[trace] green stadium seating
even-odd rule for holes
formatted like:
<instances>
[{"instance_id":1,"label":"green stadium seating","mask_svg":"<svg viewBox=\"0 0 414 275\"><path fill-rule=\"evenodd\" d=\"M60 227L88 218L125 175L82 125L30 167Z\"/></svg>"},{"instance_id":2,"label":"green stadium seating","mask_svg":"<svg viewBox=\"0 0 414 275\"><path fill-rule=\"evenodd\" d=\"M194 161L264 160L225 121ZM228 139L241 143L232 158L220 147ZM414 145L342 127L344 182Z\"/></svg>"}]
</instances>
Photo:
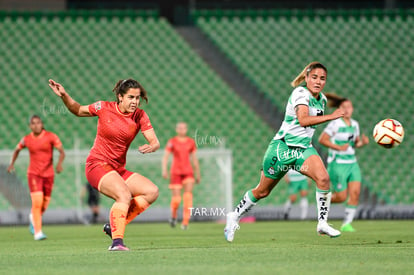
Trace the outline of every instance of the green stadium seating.
<instances>
[{"instance_id":1,"label":"green stadium seating","mask_svg":"<svg viewBox=\"0 0 414 275\"><path fill-rule=\"evenodd\" d=\"M407 134L404 142L399 148L388 150L379 147L373 141L365 148L359 150L358 155L364 178L364 183L388 203L414 203L413 188L410 184L414 179L410 167L414 164L410 153L414 148L414 141L408 134L414 127L411 111L413 104L410 87L410 79L414 72L412 46L414 42L414 12L410 10L385 11L371 10L305 11L268 10L251 11L242 11L196 10L193 14L195 22L203 31L238 67L276 106L283 110L292 89L289 84L307 63L314 60L322 61L329 69L329 80L325 90L332 91L350 98L355 106L354 118L360 122L362 132L371 137L373 126L382 119L389 117L399 120L405 128ZM324 126L318 128L317 137Z\"/></svg>"},{"instance_id":2,"label":"green stadium seating","mask_svg":"<svg viewBox=\"0 0 414 275\"><path fill-rule=\"evenodd\" d=\"M128 17L119 12L108 14L96 14L92 12L76 13L9 14L0 12L0 33L2 38L0 64L2 75L0 79L2 101L0 105L2 121L2 139L0 149L13 149L22 136L29 132L27 118L35 112L43 117L46 129L58 133L66 149L73 149L75 136L79 138L81 150L92 147L96 130L96 118L77 118L67 112L59 98L54 95L48 86L48 78L61 82L72 96L82 104L89 104L99 100L115 100L112 89L117 80L132 77L139 80L149 92L149 105L141 105L148 113L163 147L174 132L175 123L180 120L188 121L191 137L197 130L200 135L217 136L226 140L226 146L234 151L234 186L252 186L258 181L261 158L273 132L202 60L176 32L166 20L153 15L134 14ZM66 161L64 173L56 176L53 198L50 205L52 209L68 209L78 205L79 195L74 183L75 174L74 167ZM16 169L19 177L26 182L26 162L19 158ZM158 171L145 171L151 178L159 187L166 186ZM161 188L161 194L157 205L169 206L169 189ZM145 140L140 134L130 148L135 148ZM200 148L216 147L216 144L201 144ZM110 200L103 200L104 206L109 206ZM0 203L1 210L8 204ZM235 197L240 195L239 189Z\"/></svg>"}]
</instances>

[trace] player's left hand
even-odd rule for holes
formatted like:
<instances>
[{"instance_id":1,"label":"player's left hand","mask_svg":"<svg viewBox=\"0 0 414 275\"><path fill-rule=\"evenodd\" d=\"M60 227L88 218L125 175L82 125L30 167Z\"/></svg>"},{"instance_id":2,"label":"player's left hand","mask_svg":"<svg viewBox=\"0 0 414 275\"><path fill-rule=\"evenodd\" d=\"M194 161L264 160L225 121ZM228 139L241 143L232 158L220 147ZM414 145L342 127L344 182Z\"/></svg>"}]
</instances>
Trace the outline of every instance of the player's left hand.
<instances>
[{"instance_id":1,"label":"player's left hand","mask_svg":"<svg viewBox=\"0 0 414 275\"><path fill-rule=\"evenodd\" d=\"M362 144L365 145L369 143L369 139L364 133L362 136Z\"/></svg>"},{"instance_id":2,"label":"player's left hand","mask_svg":"<svg viewBox=\"0 0 414 275\"><path fill-rule=\"evenodd\" d=\"M153 150L152 146L148 144L145 144L141 146L140 145L138 149L140 153L144 154L153 152Z\"/></svg>"},{"instance_id":3,"label":"player's left hand","mask_svg":"<svg viewBox=\"0 0 414 275\"><path fill-rule=\"evenodd\" d=\"M196 179L196 184L199 184L201 180L201 176L199 175L197 175L195 181Z\"/></svg>"},{"instance_id":4,"label":"player's left hand","mask_svg":"<svg viewBox=\"0 0 414 275\"><path fill-rule=\"evenodd\" d=\"M57 173L61 173L63 170L63 168L61 164L57 164L56 167L56 171Z\"/></svg>"}]
</instances>

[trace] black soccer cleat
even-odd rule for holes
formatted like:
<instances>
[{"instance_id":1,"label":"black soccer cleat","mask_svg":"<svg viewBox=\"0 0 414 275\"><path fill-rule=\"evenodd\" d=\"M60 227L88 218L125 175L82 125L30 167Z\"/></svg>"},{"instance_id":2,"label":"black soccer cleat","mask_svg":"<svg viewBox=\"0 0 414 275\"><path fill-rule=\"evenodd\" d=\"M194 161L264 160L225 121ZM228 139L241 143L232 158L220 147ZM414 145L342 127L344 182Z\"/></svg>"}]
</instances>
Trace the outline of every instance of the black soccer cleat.
<instances>
[{"instance_id":1,"label":"black soccer cleat","mask_svg":"<svg viewBox=\"0 0 414 275\"><path fill-rule=\"evenodd\" d=\"M176 227L177 219L173 218L172 217L169 221L169 223L171 227L171 228L175 228Z\"/></svg>"},{"instance_id":2,"label":"black soccer cleat","mask_svg":"<svg viewBox=\"0 0 414 275\"><path fill-rule=\"evenodd\" d=\"M111 228L109 223L106 223L103 227L103 232L107 235L112 239L112 233Z\"/></svg>"}]
</instances>

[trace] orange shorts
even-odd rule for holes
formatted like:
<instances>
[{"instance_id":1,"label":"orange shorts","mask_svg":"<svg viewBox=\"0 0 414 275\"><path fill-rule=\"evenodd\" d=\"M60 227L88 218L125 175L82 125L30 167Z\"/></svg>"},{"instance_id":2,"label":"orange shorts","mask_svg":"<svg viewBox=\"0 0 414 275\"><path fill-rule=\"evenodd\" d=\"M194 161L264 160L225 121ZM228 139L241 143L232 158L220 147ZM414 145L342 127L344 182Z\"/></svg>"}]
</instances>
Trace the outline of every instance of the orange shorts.
<instances>
[{"instance_id":1,"label":"orange shorts","mask_svg":"<svg viewBox=\"0 0 414 275\"><path fill-rule=\"evenodd\" d=\"M28 174L28 183L29 189L31 193L36 192L43 192L44 196L49 197L51 196L53 186L54 182L54 176L46 177L39 176L34 174Z\"/></svg>"},{"instance_id":2,"label":"orange shorts","mask_svg":"<svg viewBox=\"0 0 414 275\"><path fill-rule=\"evenodd\" d=\"M190 173L186 174L172 174L171 173L169 189L174 189L176 188L181 189L183 186L183 182L187 180L192 179L194 180L194 176L193 173Z\"/></svg>"},{"instance_id":3,"label":"orange shorts","mask_svg":"<svg viewBox=\"0 0 414 275\"><path fill-rule=\"evenodd\" d=\"M103 176L112 171L116 171L125 181L134 173L132 171L126 170L124 166L120 167L116 169L106 162L104 161L98 160L94 160L96 161L88 161L85 166L85 171L86 177L90 185L96 189L100 191L99 189L99 185L101 180Z\"/></svg>"}]
</instances>

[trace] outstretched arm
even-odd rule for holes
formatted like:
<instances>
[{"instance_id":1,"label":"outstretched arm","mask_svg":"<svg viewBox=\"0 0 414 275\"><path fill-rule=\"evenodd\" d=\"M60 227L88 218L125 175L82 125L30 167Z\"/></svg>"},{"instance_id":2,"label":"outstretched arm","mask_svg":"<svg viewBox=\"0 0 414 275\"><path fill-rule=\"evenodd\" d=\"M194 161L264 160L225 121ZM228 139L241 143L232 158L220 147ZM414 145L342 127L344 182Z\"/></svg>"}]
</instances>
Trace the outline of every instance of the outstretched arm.
<instances>
[{"instance_id":1,"label":"outstretched arm","mask_svg":"<svg viewBox=\"0 0 414 275\"><path fill-rule=\"evenodd\" d=\"M14 164L21 150L19 147L16 147L14 151L9 165L7 169L8 173L10 173L14 172L15 168L14 170Z\"/></svg>"},{"instance_id":2,"label":"outstretched arm","mask_svg":"<svg viewBox=\"0 0 414 275\"><path fill-rule=\"evenodd\" d=\"M142 154L154 152L160 148L160 144L156 135L154 129L150 129L143 132L142 133L144 137L148 142L148 144L145 144L141 146L138 148L139 152L144 153Z\"/></svg>"},{"instance_id":3,"label":"outstretched arm","mask_svg":"<svg viewBox=\"0 0 414 275\"><path fill-rule=\"evenodd\" d=\"M319 124L332 120L342 117L343 117L344 113L341 109L337 109L331 114L319 116L310 116L309 113L309 107L306 105L298 105L295 107L296 115L297 115L300 126L305 127Z\"/></svg>"},{"instance_id":4,"label":"outstretched arm","mask_svg":"<svg viewBox=\"0 0 414 275\"><path fill-rule=\"evenodd\" d=\"M200 169L199 166L199 162L195 152L194 152L192 153L191 153L190 157L192 161L195 172L195 177L196 183L199 183L201 179Z\"/></svg>"},{"instance_id":5,"label":"outstretched arm","mask_svg":"<svg viewBox=\"0 0 414 275\"><path fill-rule=\"evenodd\" d=\"M63 86L60 84L56 82L51 79L49 79L49 84L50 88L54 91L54 93L60 97L65 105L68 109L71 112L75 115L81 117L85 117L92 116L89 111L89 110L88 106L83 106L81 105L72 98L70 96L65 90Z\"/></svg>"}]
</instances>

